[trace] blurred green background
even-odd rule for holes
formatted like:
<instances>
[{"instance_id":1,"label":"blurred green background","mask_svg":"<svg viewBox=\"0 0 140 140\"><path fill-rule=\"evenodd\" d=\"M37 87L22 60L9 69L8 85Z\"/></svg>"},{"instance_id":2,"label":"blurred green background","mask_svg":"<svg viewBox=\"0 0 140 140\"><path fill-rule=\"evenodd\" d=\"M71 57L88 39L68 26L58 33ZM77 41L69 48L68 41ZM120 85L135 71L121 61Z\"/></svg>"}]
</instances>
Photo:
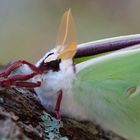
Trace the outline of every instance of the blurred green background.
<instances>
[{"instance_id":1,"label":"blurred green background","mask_svg":"<svg viewBox=\"0 0 140 140\"><path fill-rule=\"evenodd\" d=\"M44 55L49 49L54 47L57 34L57 30L60 22L61 17L65 11L71 8L73 16L75 20L77 32L77 38L78 44L86 42L104 38L131 34L140 33L140 0L74 0L27 0L0 0L0 63L3 64L13 60L24 59L34 63Z\"/></svg>"}]
</instances>

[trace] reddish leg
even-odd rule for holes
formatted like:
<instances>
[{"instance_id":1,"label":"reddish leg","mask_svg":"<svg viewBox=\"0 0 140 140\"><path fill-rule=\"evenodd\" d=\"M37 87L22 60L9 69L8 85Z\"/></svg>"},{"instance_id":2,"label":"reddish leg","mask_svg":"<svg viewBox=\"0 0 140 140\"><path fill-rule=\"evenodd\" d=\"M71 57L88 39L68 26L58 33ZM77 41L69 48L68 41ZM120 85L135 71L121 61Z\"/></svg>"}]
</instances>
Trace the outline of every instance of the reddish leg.
<instances>
[{"instance_id":1,"label":"reddish leg","mask_svg":"<svg viewBox=\"0 0 140 140\"><path fill-rule=\"evenodd\" d=\"M39 74L41 74L42 73L39 68L32 64L24 60L19 60L22 64L26 64L27 65L35 72Z\"/></svg>"},{"instance_id":2,"label":"reddish leg","mask_svg":"<svg viewBox=\"0 0 140 140\"><path fill-rule=\"evenodd\" d=\"M38 74L36 73L32 73L30 74L23 75L21 74L13 75L7 78L8 79L0 80L0 85L5 86L9 86L14 85L20 87L31 87L32 88L37 87L41 85L41 82L34 83L32 82L21 82L27 80L35 76L36 75Z\"/></svg>"},{"instance_id":3,"label":"reddish leg","mask_svg":"<svg viewBox=\"0 0 140 140\"><path fill-rule=\"evenodd\" d=\"M60 119L61 121L61 116L59 110L60 112L60 107L63 95L63 93L61 89L60 92L58 96L57 101L55 107L55 112L57 119Z\"/></svg>"},{"instance_id":4,"label":"reddish leg","mask_svg":"<svg viewBox=\"0 0 140 140\"><path fill-rule=\"evenodd\" d=\"M11 72L24 64L28 65L31 69L32 70L37 73L38 73L38 74L42 72L34 65L28 62L23 60L18 60L20 61L17 61L10 65L4 72L0 73L0 77L7 77Z\"/></svg>"},{"instance_id":5,"label":"reddish leg","mask_svg":"<svg viewBox=\"0 0 140 140\"><path fill-rule=\"evenodd\" d=\"M35 83L33 82L14 82L10 85L13 85L17 87L21 87L30 88L40 87L41 83L40 81L39 81Z\"/></svg>"}]
</instances>

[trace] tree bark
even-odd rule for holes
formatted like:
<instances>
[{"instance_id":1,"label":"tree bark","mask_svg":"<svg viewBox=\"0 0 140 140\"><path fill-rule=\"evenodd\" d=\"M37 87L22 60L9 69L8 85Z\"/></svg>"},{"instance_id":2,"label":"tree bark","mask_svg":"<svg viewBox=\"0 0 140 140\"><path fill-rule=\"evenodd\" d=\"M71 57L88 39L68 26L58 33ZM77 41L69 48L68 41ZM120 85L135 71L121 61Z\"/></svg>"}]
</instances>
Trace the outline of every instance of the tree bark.
<instances>
[{"instance_id":1,"label":"tree bark","mask_svg":"<svg viewBox=\"0 0 140 140\"><path fill-rule=\"evenodd\" d=\"M47 112L47 110L41 105L39 101L37 101L36 96L34 92L26 89L8 88L4 88L0 87L0 140L44 140L47 136L43 127L40 122L42 122L41 116L42 116L44 111ZM79 122L75 120L68 118L66 118L62 117L63 126L60 130L60 132L62 136L66 136L69 140L117 140L124 140L124 139L116 135L111 132L107 132L102 129L98 126L93 123L89 122Z\"/></svg>"}]
</instances>

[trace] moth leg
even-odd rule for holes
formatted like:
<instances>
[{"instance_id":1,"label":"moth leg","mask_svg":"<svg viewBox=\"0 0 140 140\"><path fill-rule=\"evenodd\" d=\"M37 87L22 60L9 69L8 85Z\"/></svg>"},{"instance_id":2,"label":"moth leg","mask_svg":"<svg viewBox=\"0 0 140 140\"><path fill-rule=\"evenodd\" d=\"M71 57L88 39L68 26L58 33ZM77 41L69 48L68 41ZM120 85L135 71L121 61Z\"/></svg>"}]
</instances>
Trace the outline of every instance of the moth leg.
<instances>
[{"instance_id":1,"label":"moth leg","mask_svg":"<svg viewBox=\"0 0 140 140\"><path fill-rule=\"evenodd\" d=\"M33 82L21 82L17 81L15 82L14 82L10 85L13 85L17 87L22 87L29 88L33 88L40 87L41 83L40 81L35 82L37 83Z\"/></svg>"},{"instance_id":2,"label":"moth leg","mask_svg":"<svg viewBox=\"0 0 140 140\"><path fill-rule=\"evenodd\" d=\"M37 75L37 73L30 73L32 74L27 74L25 75L21 74L13 75L5 79L1 80L0 81L0 85L5 86L9 86L14 85L17 86L15 85L19 86L18 85L21 87L31 87L31 88L40 86L40 84L39 83L27 82L24 80L30 80L28 79L35 77L33 76ZM26 82L23 82L24 81Z\"/></svg>"},{"instance_id":3,"label":"moth leg","mask_svg":"<svg viewBox=\"0 0 140 140\"><path fill-rule=\"evenodd\" d=\"M60 108L61 103L63 95L63 93L61 89L60 92L58 96L57 101L55 107L55 111L54 109L57 119L60 119L61 121Z\"/></svg>"},{"instance_id":4,"label":"moth leg","mask_svg":"<svg viewBox=\"0 0 140 140\"><path fill-rule=\"evenodd\" d=\"M31 69L33 71L39 74L41 74L42 73L40 69L34 65L24 60L19 60L19 64L20 63L28 65Z\"/></svg>"},{"instance_id":5,"label":"moth leg","mask_svg":"<svg viewBox=\"0 0 140 140\"><path fill-rule=\"evenodd\" d=\"M40 68L38 68L34 65L24 60L20 60L18 61L17 61L12 64L5 70L3 71L5 72L0 73L0 77L8 77L6 76L10 75L10 73L14 70L18 68L24 64L25 64L29 66L29 68L32 68L30 69L37 73L41 73L42 72L38 69Z\"/></svg>"}]
</instances>

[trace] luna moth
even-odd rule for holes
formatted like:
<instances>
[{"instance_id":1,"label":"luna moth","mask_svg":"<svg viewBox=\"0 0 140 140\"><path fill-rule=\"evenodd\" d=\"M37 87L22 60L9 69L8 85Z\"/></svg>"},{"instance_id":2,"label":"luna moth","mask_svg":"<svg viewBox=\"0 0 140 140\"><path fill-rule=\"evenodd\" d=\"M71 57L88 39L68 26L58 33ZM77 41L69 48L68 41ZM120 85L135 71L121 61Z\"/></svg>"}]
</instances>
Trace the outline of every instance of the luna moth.
<instances>
[{"instance_id":1,"label":"luna moth","mask_svg":"<svg viewBox=\"0 0 140 140\"><path fill-rule=\"evenodd\" d=\"M108 129L129 140L140 140L140 73L139 75L140 67L140 46L137 44L140 44L140 34L134 35L124 36L112 38L94 42L86 43L81 45L77 45L75 32L74 21L70 10L64 13L64 15L61 22L55 48L48 52L36 63L36 67L43 71L43 72L34 76L32 82L41 81L39 87L34 88L38 98L44 107L51 111L55 111L59 118L59 114L80 120L86 120L95 122L105 129ZM23 66L20 70L24 73L31 72L27 66ZM79 63L75 64L75 60L79 58L81 58ZM103 53L93 57L92 54ZM81 57L83 56L90 56L83 59ZM108 52L109 50L114 52ZM105 51L109 53L104 53L103 54ZM32 66L33 69L37 69L35 68Z\"/></svg>"},{"instance_id":2,"label":"luna moth","mask_svg":"<svg viewBox=\"0 0 140 140\"><path fill-rule=\"evenodd\" d=\"M44 56L41 60L37 62L36 66L41 67L48 66L51 64L55 63L53 70L50 66L50 70L45 74L35 77L34 80L39 80L42 82L41 87L35 88L35 90L41 102L46 108L50 110L54 110L58 97L61 92L61 98L59 98L60 106L60 111L61 115L63 115L74 118L78 120L85 120L94 121L106 129L113 131L119 135L130 140L140 140L140 73L139 75L140 67L140 46L134 46L105 54L96 57L74 65L74 59L75 55L81 55L76 53L77 47L75 36L74 22L70 10L63 15L62 21L60 25L56 48L53 49ZM135 38L139 38L140 35L135 35L133 36L121 37L107 40L103 40L102 44L110 41L114 42L120 40L120 44L125 39L132 40ZM82 48L82 47L86 50L81 44L78 49ZM101 42L94 42L98 45Z\"/></svg>"}]
</instances>

